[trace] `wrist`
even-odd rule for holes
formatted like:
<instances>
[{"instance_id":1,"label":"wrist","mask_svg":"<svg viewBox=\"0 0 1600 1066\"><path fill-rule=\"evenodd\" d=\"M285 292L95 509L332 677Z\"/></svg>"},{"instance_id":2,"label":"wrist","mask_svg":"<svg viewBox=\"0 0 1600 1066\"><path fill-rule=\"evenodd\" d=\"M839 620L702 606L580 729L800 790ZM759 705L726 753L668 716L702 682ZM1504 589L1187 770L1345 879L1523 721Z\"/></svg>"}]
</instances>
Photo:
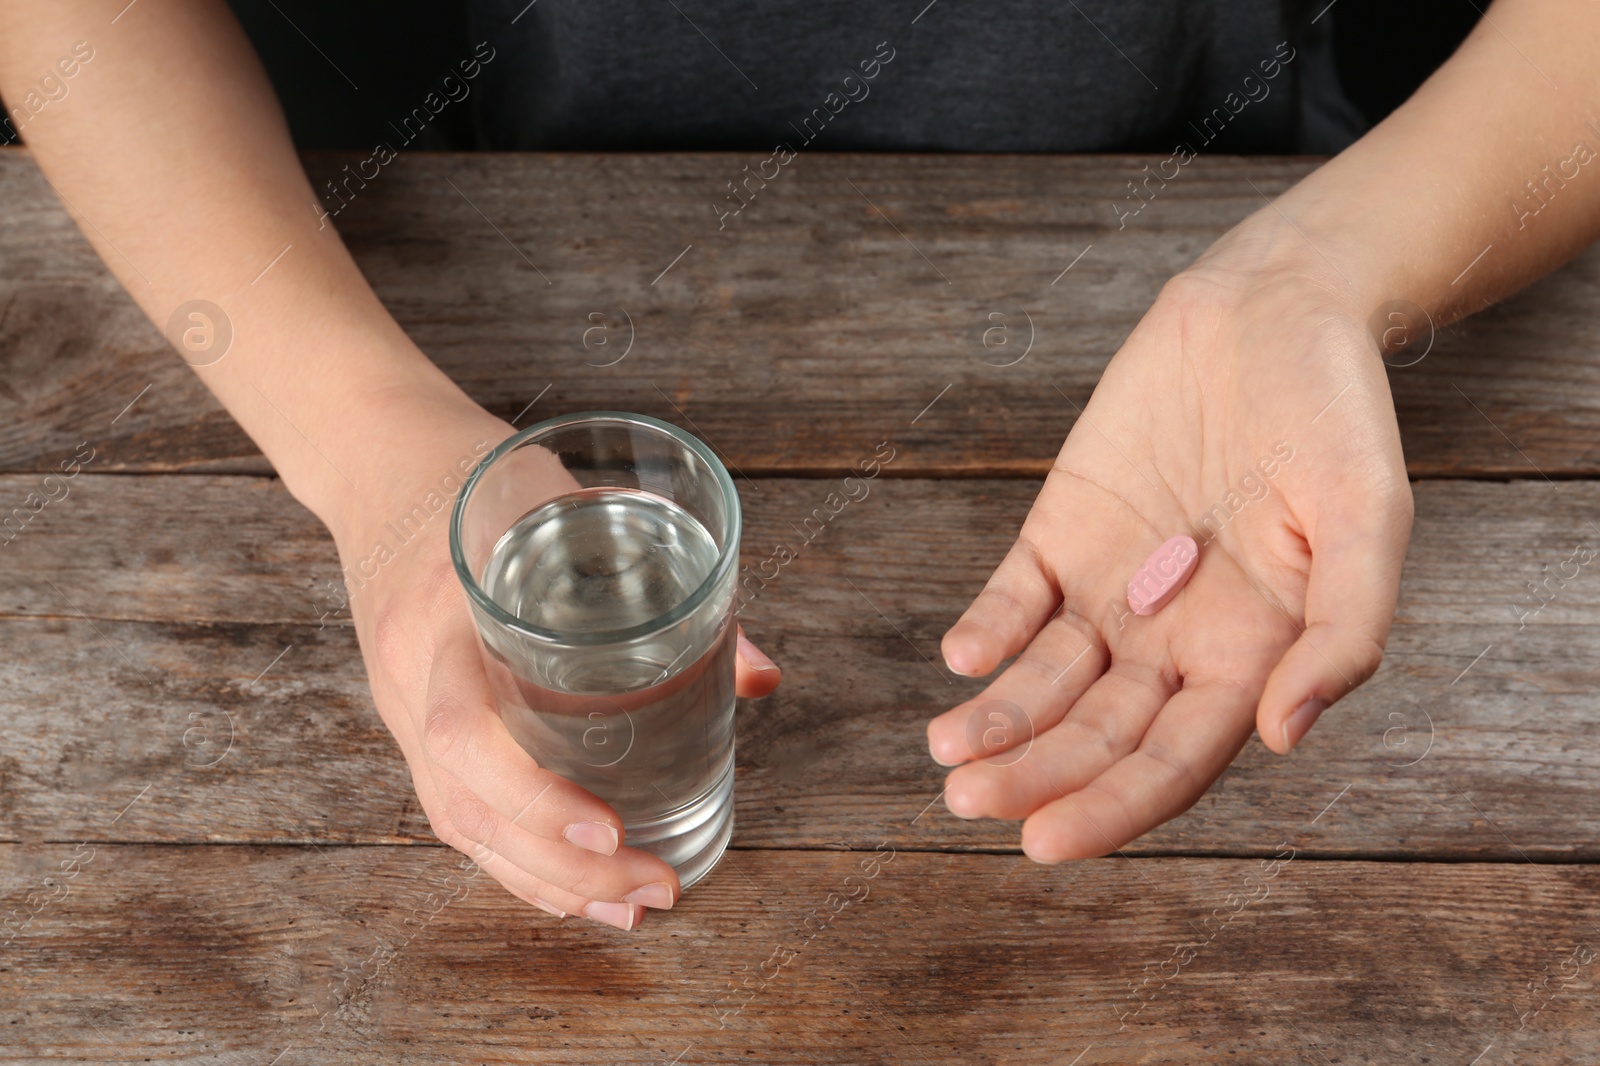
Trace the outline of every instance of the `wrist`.
<instances>
[{"instance_id":1,"label":"wrist","mask_svg":"<svg viewBox=\"0 0 1600 1066\"><path fill-rule=\"evenodd\" d=\"M1394 137L1370 134L1308 176L1249 221L1268 226L1272 218L1335 271L1350 302L1351 312L1364 320L1382 307L1404 303L1425 314L1431 324L1441 326L1479 308L1485 301L1484 272L1470 271L1495 228L1487 223L1488 212L1482 204L1441 202L1438 193L1420 182L1397 183L1395 175L1404 171L1416 149L1402 142L1397 153Z\"/></svg>"},{"instance_id":2,"label":"wrist","mask_svg":"<svg viewBox=\"0 0 1600 1066\"><path fill-rule=\"evenodd\" d=\"M1393 297L1386 292L1389 282L1380 258L1357 251L1351 237L1342 231L1299 218L1294 214L1299 204L1284 202L1265 205L1215 242L1182 274L1224 287L1243 301L1268 293L1295 291L1305 293L1351 318L1364 321L1380 304Z\"/></svg>"},{"instance_id":3,"label":"wrist","mask_svg":"<svg viewBox=\"0 0 1600 1066\"><path fill-rule=\"evenodd\" d=\"M301 467L297 477L284 476L290 492L322 521L338 542L364 543L388 523L408 518L437 521L440 511L448 511L467 476L480 459L513 432L514 428L470 400L441 374L439 382L411 382L369 390L340 411L340 427L327 435L326 462Z\"/></svg>"},{"instance_id":4,"label":"wrist","mask_svg":"<svg viewBox=\"0 0 1600 1066\"><path fill-rule=\"evenodd\" d=\"M1425 352L1441 322L1438 312L1397 284L1391 263L1378 255L1356 255L1358 236L1346 231L1305 225L1276 205L1268 205L1239 223L1164 287L1160 304L1177 314L1200 312L1193 328L1203 332L1227 321L1235 329L1280 335L1285 319L1295 320L1309 350L1319 351L1319 361L1335 350L1360 360L1363 355L1376 355L1386 362L1404 346ZM1237 354L1233 346L1210 347L1205 357L1227 363Z\"/></svg>"}]
</instances>

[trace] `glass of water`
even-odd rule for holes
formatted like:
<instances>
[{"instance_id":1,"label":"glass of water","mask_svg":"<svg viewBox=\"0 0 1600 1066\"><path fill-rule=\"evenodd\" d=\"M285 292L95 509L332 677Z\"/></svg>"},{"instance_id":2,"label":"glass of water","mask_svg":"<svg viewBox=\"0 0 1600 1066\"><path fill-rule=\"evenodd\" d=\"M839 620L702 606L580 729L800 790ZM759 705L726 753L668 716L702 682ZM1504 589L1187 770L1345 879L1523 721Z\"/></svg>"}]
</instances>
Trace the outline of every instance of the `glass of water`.
<instances>
[{"instance_id":1,"label":"glass of water","mask_svg":"<svg viewBox=\"0 0 1600 1066\"><path fill-rule=\"evenodd\" d=\"M515 739L543 766L609 802L625 823L625 844L657 855L674 867L684 889L703 877L718 861L732 832L733 805L736 626L733 608L741 523L740 499L724 466L703 443L665 422L634 413L590 412L551 419L514 434L482 460L456 499L449 536L453 561L474 613L501 716Z\"/></svg>"}]
</instances>

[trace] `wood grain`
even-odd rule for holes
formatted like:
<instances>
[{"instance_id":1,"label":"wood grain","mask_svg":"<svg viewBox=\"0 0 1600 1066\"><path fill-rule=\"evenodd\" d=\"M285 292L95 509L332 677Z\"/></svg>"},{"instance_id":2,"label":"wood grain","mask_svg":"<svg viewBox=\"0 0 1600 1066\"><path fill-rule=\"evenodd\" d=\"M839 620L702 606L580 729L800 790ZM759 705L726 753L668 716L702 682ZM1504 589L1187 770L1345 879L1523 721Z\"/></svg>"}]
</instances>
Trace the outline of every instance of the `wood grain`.
<instances>
[{"instance_id":1,"label":"wood grain","mask_svg":"<svg viewBox=\"0 0 1600 1066\"><path fill-rule=\"evenodd\" d=\"M941 670L937 641L1002 558L1074 413L1166 277L1317 161L1202 157L1123 229L1113 211L1144 159L804 154L721 231L713 207L747 159L728 155L406 155L361 192L337 222L381 297L412 336L483 404L522 425L562 411L619 407L663 416L708 440L742 477L745 561L756 568L780 541L800 551L751 601L741 620L786 669L778 694L740 709L735 846L711 877L632 935L530 911L433 839L395 746L373 710L352 628L326 613L338 567L331 543L99 263L22 149L0 151L0 520L0 717L0 1062L357 1063L890 1063L1591 1062L1600 1036L1594 1005L1600 901L1600 579L1569 559L1600 544L1600 482L1600 450L1600 251L1440 336L1424 361L1391 374L1418 514L1385 666L1286 759L1253 744L1191 811L1108 859L1043 868L1016 854L1016 825L953 819L922 735L927 718L982 688ZM807 534L834 481L886 439L898 455L870 492ZM1004 367L978 340L999 314L1020 361ZM96 450L84 474L44 483L83 444ZM58 495L17 532L18 508L40 491ZM333 174L347 157L310 155L313 177Z\"/></svg>"},{"instance_id":2,"label":"wood grain","mask_svg":"<svg viewBox=\"0 0 1600 1066\"><path fill-rule=\"evenodd\" d=\"M0 835L16 840L432 842L400 756L371 708L357 650L348 630L228 625L206 627L51 619L0 622L0 638L17 659L3 670L7 741L0 759ZM1276 758L1254 741L1193 810L1128 846L1130 854L1268 855L1283 831L1350 786L1305 845L1318 856L1593 861L1600 852L1600 727L1592 716L1593 663L1594 632L1531 631L1508 658L1486 657L1453 689L1456 666L1411 626L1396 632L1390 665L1325 720L1291 759ZM928 759L922 732L927 718L950 705L951 693L896 636L832 638L799 634L765 641L787 669L779 694L739 712L736 847L813 847L885 839L907 848L1016 850L1016 824L954 819L938 801L944 772ZM1467 650L1488 644L1492 630L1436 626L1433 638ZM114 825L108 817L139 799Z\"/></svg>"},{"instance_id":3,"label":"wood grain","mask_svg":"<svg viewBox=\"0 0 1600 1066\"><path fill-rule=\"evenodd\" d=\"M58 496L17 530L0 531L0 616L77 617L78 607L100 620L327 625L328 585L341 577L334 545L317 521L276 480L233 476L101 476L92 468L46 489L41 476L0 474L0 519L34 493L52 491ZM886 476L851 488L858 498L844 503L843 470L834 481L771 479L739 483L745 520L741 562L758 578L746 586L749 624L821 635L905 634L934 643L979 591L1008 549L1039 490L1040 482L1003 479L897 479ZM1576 547L1600 549L1600 485L1592 481L1427 481L1413 484L1416 516L1396 614L1401 624L1519 625L1527 612L1526 626L1600 626L1600 584L1593 565L1569 562ZM763 588L760 565L781 543L796 554ZM1527 583L1549 580L1536 596Z\"/></svg>"},{"instance_id":4,"label":"wood grain","mask_svg":"<svg viewBox=\"0 0 1600 1066\"><path fill-rule=\"evenodd\" d=\"M372 709L352 632L316 624L321 583L337 575L331 545L277 482L235 477L110 477L83 473L12 542L0 582L1 711L11 725L0 751L0 837L15 840L431 841L399 756ZM1600 723L1594 715L1600 584L1586 568L1520 631L1514 606L1525 582L1567 559L1575 543L1600 544L1586 517L1600 509L1600 485L1450 482L1417 485L1417 523L1388 657L1378 676L1329 714L1294 757L1279 759L1254 742L1193 811L1135 843L1132 853L1268 854L1283 830L1351 786L1305 846L1320 856L1593 860L1600 851ZM833 519L745 612L746 627L786 667L783 688L739 713L738 847L810 847L891 839L898 847L1016 849L1015 824L957 821L937 801L943 773L925 754L925 720L981 688L940 670L937 639L987 578L1035 492L1027 482L883 480ZM746 559L753 561L826 495L815 480L768 480L746 494ZM105 820L149 786L143 798L109 829ZM8 475L0 489L15 496L31 479Z\"/></svg>"},{"instance_id":5,"label":"wood grain","mask_svg":"<svg viewBox=\"0 0 1600 1066\"><path fill-rule=\"evenodd\" d=\"M1600 919L1600 872L1590 867L1320 862L1304 857L1289 826L1278 861L1111 859L1045 869L1013 857L877 852L737 852L677 904L630 934L533 911L438 848L173 847L122 845L0 846L0 906L15 914L0 959L0 1060L249 1062L522 1063L1008 1064L1327 1062L1587 1063L1600 1037L1600 1019L1592 1009Z\"/></svg>"},{"instance_id":6,"label":"wood grain","mask_svg":"<svg viewBox=\"0 0 1600 1066\"><path fill-rule=\"evenodd\" d=\"M404 155L352 201L337 223L382 299L412 336L479 401L509 419L550 387L521 423L577 409L630 409L661 416L697 431L748 474L815 474L853 463L865 446L892 434L906 454L897 474L1041 476L1074 420L1073 407L1087 398L1106 362L1166 280L1233 224L1314 168L1315 159L1201 157L1122 229L1113 208L1147 160L1131 157L804 155L722 230L714 207L751 159L730 155ZM97 261L23 149L0 149L0 198L9 205L0 258L0 470L50 470L85 439L101 449L103 470L265 472L264 461ZM1600 362L1595 329L1600 253L1591 252L1519 297L1443 333L1422 363L1390 373L1413 476L1568 476L1600 473ZM1010 331L1003 359L979 340L997 321ZM350 157L310 155L313 177L335 174Z\"/></svg>"}]
</instances>

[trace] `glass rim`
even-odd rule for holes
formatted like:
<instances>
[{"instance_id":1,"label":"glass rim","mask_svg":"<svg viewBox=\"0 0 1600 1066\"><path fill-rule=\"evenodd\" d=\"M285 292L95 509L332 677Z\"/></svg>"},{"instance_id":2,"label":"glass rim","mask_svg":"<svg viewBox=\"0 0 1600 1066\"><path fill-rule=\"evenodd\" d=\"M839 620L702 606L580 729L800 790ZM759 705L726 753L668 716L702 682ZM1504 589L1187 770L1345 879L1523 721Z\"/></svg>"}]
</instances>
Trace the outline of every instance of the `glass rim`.
<instances>
[{"instance_id":1,"label":"glass rim","mask_svg":"<svg viewBox=\"0 0 1600 1066\"><path fill-rule=\"evenodd\" d=\"M509 436L481 459L464 482L452 509L449 533L450 554L458 579L472 603L502 627L547 643L570 646L616 644L638 639L677 625L699 609L737 561L742 528L742 507L728 470L705 443L675 425L647 415L627 412L598 410L561 415L536 423ZM498 461L536 437L589 422L637 425L658 432L697 455L712 471L727 508L727 534L714 565L699 586L677 606L640 624L621 629L567 634L532 624L501 607L483 588L465 559L461 533L467 501L483 475Z\"/></svg>"}]
</instances>

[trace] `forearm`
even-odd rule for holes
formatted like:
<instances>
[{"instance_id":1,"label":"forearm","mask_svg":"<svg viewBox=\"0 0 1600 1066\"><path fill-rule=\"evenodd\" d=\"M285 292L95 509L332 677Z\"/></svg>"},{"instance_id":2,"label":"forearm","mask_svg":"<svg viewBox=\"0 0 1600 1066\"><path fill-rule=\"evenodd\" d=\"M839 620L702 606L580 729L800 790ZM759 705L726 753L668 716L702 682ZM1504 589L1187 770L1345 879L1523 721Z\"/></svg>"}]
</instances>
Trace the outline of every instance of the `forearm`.
<instances>
[{"instance_id":1,"label":"forearm","mask_svg":"<svg viewBox=\"0 0 1600 1066\"><path fill-rule=\"evenodd\" d=\"M300 167L281 112L255 55L222 0L147 0L125 10L126 0L0 1L0 91L14 110L77 41L86 41L94 56L72 77L68 95L29 116L26 105L13 118L37 162L99 254L159 329L184 302L203 298L223 309L234 335L226 356L196 372L262 449L293 493L330 524L355 497L405 491L405 454L417 434L394 414L472 405L407 339L361 277Z\"/></svg>"},{"instance_id":2,"label":"forearm","mask_svg":"<svg viewBox=\"0 0 1600 1066\"><path fill-rule=\"evenodd\" d=\"M1350 286L1363 312L1394 299L1409 300L1429 312L1437 325L1474 312L1547 273L1600 236L1600 121L1600 67L1596 63L1596 42L1600 40L1600 6L1582 1L1498 0L1459 50L1408 102L1352 146L1260 213L1261 220L1299 228L1281 235L1285 243L1312 243Z\"/></svg>"}]
</instances>

